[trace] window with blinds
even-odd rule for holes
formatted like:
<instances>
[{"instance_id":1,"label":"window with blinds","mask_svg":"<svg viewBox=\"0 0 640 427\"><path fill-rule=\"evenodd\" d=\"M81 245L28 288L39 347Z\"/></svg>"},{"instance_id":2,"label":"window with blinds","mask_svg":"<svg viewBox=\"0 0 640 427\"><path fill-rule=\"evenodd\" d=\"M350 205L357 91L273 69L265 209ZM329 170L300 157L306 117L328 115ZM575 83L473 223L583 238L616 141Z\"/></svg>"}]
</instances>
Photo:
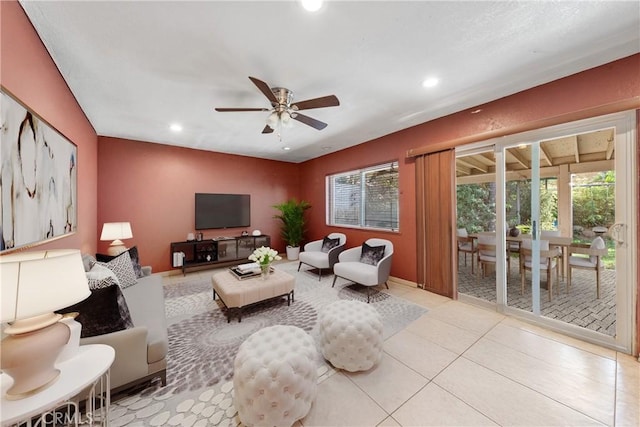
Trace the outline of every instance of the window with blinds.
<instances>
[{"instance_id":1,"label":"window with blinds","mask_svg":"<svg viewBox=\"0 0 640 427\"><path fill-rule=\"evenodd\" d=\"M397 231L399 227L398 212L398 162L392 162L358 170L327 176L327 224L332 225Z\"/></svg>"}]
</instances>

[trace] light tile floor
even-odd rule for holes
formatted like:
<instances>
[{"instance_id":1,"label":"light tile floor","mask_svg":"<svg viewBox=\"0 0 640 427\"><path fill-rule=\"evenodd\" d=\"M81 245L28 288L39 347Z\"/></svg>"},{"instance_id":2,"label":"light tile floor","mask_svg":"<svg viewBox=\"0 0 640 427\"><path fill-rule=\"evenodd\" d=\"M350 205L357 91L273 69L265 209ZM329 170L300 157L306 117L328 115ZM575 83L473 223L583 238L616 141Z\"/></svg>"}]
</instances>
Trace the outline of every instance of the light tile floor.
<instances>
[{"instance_id":1,"label":"light tile floor","mask_svg":"<svg viewBox=\"0 0 640 427\"><path fill-rule=\"evenodd\" d=\"M390 283L389 293L429 308L425 315L385 341L384 356L380 364L366 372L353 373L338 371L319 383L318 396L309 414L295 425L302 426L449 426L494 425L510 426L599 425L636 427L640 425L640 364L635 358L555 333L497 313L403 285Z\"/></svg>"}]
</instances>

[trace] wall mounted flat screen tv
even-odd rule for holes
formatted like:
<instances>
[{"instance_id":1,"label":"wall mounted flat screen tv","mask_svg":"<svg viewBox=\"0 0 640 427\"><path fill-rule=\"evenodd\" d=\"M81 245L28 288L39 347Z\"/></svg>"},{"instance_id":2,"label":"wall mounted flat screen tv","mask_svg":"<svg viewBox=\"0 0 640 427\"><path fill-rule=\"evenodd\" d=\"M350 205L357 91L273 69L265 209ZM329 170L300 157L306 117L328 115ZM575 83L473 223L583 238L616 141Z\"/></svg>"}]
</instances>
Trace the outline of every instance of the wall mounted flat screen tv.
<instances>
[{"instance_id":1,"label":"wall mounted flat screen tv","mask_svg":"<svg viewBox=\"0 0 640 427\"><path fill-rule=\"evenodd\" d=\"M195 193L195 229L197 230L242 227L250 227L250 195L242 194L221 194Z\"/></svg>"}]
</instances>

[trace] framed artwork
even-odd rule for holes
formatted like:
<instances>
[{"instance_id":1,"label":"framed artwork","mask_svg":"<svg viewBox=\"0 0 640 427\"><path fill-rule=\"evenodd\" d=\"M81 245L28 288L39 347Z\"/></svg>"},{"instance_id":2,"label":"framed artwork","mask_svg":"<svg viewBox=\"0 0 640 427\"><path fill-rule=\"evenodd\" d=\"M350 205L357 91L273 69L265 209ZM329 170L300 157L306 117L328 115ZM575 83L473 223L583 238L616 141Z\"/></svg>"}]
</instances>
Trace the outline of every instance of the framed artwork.
<instances>
[{"instance_id":1,"label":"framed artwork","mask_svg":"<svg viewBox=\"0 0 640 427\"><path fill-rule=\"evenodd\" d=\"M75 233L77 229L77 147L56 130L2 89L0 93L1 135L0 207L1 213L0 236L0 252L6 252L39 244Z\"/></svg>"}]
</instances>

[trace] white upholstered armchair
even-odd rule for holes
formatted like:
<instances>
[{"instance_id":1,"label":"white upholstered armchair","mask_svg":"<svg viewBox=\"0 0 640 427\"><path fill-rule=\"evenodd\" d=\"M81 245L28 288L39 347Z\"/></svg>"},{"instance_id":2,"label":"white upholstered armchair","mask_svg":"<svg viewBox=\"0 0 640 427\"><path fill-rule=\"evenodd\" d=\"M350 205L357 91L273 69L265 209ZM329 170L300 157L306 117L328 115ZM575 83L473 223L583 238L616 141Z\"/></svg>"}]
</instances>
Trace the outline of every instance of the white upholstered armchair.
<instances>
[{"instance_id":1,"label":"white upholstered armchair","mask_svg":"<svg viewBox=\"0 0 640 427\"><path fill-rule=\"evenodd\" d=\"M321 279L322 269L332 269L337 261L340 253L345 249L346 241L346 236L341 233L331 233L326 238L307 243L304 247L304 251L299 254L299 261L298 272L302 264L305 264L318 269L318 279ZM335 239L339 239L338 243L334 247ZM329 242L326 240L334 240L334 242Z\"/></svg>"},{"instance_id":2,"label":"white upholstered armchair","mask_svg":"<svg viewBox=\"0 0 640 427\"><path fill-rule=\"evenodd\" d=\"M339 261L334 266L334 279L332 287L335 286L337 277L343 278L352 282L360 284L368 287L367 302L370 300L370 287L385 283L388 289L387 281L389 277L393 253L393 244L389 240L373 238L367 240L363 245L345 250L339 256ZM364 247L366 245L374 250L370 250ZM382 256L377 258L376 252ZM383 251L380 247L384 247ZM363 254L363 247L365 250Z\"/></svg>"}]
</instances>

